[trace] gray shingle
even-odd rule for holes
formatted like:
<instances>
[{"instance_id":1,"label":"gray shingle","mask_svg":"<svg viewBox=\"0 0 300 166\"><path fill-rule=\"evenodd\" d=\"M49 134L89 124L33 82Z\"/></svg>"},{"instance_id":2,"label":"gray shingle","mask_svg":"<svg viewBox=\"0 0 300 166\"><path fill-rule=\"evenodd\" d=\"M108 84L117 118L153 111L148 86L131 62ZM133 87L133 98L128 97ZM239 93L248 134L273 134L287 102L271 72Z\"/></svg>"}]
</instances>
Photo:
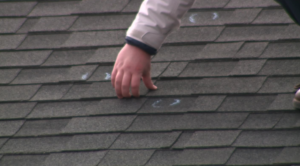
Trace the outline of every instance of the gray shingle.
<instances>
[{"instance_id":1,"label":"gray shingle","mask_svg":"<svg viewBox=\"0 0 300 166\"><path fill-rule=\"evenodd\" d=\"M180 132L169 132L165 133L145 133L125 134L121 134L120 136L114 143L111 147L111 149L144 149L163 148L170 147L176 140L180 134Z\"/></svg>"},{"instance_id":2,"label":"gray shingle","mask_svg":"<svg viewBox=\"0 0 300 166\"><path fill-rule=\"evenodd\" d=\"M132 122L135 118L135 116L104 116L100 117L89 117L77 118L73 118L63 130L64 133L74 133L93 132L104 132L121 131L125 130Z\"/></svg>"},{"instance_id":3,"label":"gray shingle","mask_svg":"<svg viewBox=\"0 0 300 166\"><path fill-rule=\"evenodd\" d=\"M63 17L44 17L40 18L36 24L29 30L33 32L44 31L65 31L69 29L77 18L77 16L67 16Z\"/></svg>"},{"instance_id":4,"label":"gray shingle","mask_svg":"<svg viewBox=\"0 0 300 166\"><path fill-rule=\"evenodd\" d=\"M183 16L182 21L182 26L199 26L216 25L224 25L226 22L231 16L234 11L223 11L219 10L215 11L209 11L193 12L189 12Z\"/></svg>"},{"instance_id":5,"label":"gray shingle","mask_svg":"<svg viewBox=\"0 0 300 166\"><path fill-rule=\"evenodd\" d=\"M288 23L293 23L293 21L284 10L285 9L264 9L260 14L255 20L253 23L254 24L272 24L281 23L279 24Z\"/></svg>"},{"instance_id":6,"label":"gray shingle","mask_svg":"<svg viewBox=\"0 0 300 166\"><path fill-rule=\"evenodd\" d=\"M271 165L282 150L281 148L270 148L268 149L236 149L236 150L230 158L228 162L227 161L227 165L252 165L250 166L257 165Z\"/></svg>"},{"instance_id":7,"label":"gray shingle","mask_svg":"<svg viewBox=\"0 0 300 166\"><path fill-rule=\"evenodd\" d=\"M40 85L24 85L22 86L1 86L0 89L0 94L2 94L0 97L0 101L12 101L25 100L29 100L36 92L39 89Z\"/></svg>"},{"instance_id":8,"label":"gray shingle","mask_svg":"<svg viewBox=\"0 0 300 166\"><path fill-rule=\"evenodd\" d=\"M268 42L246 42L240 49L234 57L237 58L252 58L259 57L263 52L267 46L268 44Z\"/></svg>"},{"instance_id":9,"label":"gray shingle","mask_svg":"<svg viewBox=\"0 0 300 166\"><path fill-rule=\"evenodd\" d=\"M194 87L193 93L201 94L204 93L204 94L209 93L250 93L257 92L262 85L266 78L264 77L233 77L229 78L205 78L200 81L199 82L195 88Z\"/></svg>"},{"instance_id":10,"label":"gray shingle","mask_svg":"<svg viewBox=\"0 0 300 166\"><path fill-rule=\"evenodd\" d=\"M185 28L181 28L177 33L173 33L168 36L165 41L165 43L172 43L191 42L204 42L213 41L217 38L224 28L223 26L219 26L215 27L201 27Z\"/></svg>"},{"instance_id":11,"label":"gray shingle","mask_svg":"<svg viewBox=\"0 0 300 166\"><path fill-rule=\"evenodd\" d=\"M26 16L32 9L36 4L38 2L1 2L0 5L0 16Z\"/></svg>"},{"instance_id":12,"label":"gray shingle","mask_svg":"<svg viewBox=\"0 0 300 166\"><path fill-rule=\"evenodd\" d=\"M170 64L167 62L165 63L151 63L151 77L157 77L161 75L165 70L168 66Z\"/></svg>"},{"instance_id":13,"label":"gray shingle","mask_svg":"<svg viewBox=\"0 0 300 166\"><path fill-rule=\"evenodd\" d=\"M256 18L259 13L260 13L261 9L236 9L228 19L226 22L226 24L249 24Z\"/></svg>"},{"instance_id":14,"label":"gray shingle","mask_svg":"<svg viewBox=\"0 0 300 166\"><path fill-rule=\"evenodd\" d=\"M115 62L117 56L119 51L121 50L121 47L111 47L107 48L99 48L87 62L88 63L107 63L111 62L111 63Z\"/></svg>"},{"instance_id":15,"label":"gray shingle","mask_svg":"<svg viewBox=\"0 0 300 166\"><path fill-rule=\"evenodd\" d=\"M240 60L238 63L230 73L230 75L256 75L261 69L264 65L266 61L267 60Z\"/></svg>"},{"instance_id":16,"label":"gray shingle","mask_svg":"<svg viewBox=\"0 0 300 166\"><path fill-rule=\"evenodd\" d=\"M271 40L277 40L281 38L284 34L283 35L285 28L286 30L287 26L245 26L243 27L227 27L218 38L217 41L223 42L228 41L243 41L248 40L252 41Z\"/></svg>"},{"instance_id":17,"label":"gray shingle","mask_svg":"<svg viewBox=\"0 0 300 166\"><path fill-rule=\"evenodd\" d=\"M84 98L88 98L105 97L116 97L116 94L114 88L112 86L111 82L94 82L96 83L92 83L87 90L83 93L81 97Z\"/></svg>"},{"instance_id":18,"label":"gray shingle","mask_svg":"<svg viewBox=\"0 0 300 166\"><path fill-rule=\"evenodd\" d=\"M279 154L274 162L274 163L279 164L279 163L281 164L285 164L298 163L299 165L300 161L299 155L300 153L300 147L287 147L283 149L280 154Z\"/></svg>"},{"instance_id":19,"label":"gray shingle","mask_svg":"<svg viewBox=\"0 0 300 166\"><path fill-rule=\"evenodd\" d=\"M130 0L128 4L126 6L122 11L123 12L136 12L138 11L140 7L142 2L144 1L141 0Z\"/></svg>"},{"instance_id":20,"label":"gray shingle","mask_svg":"<svg viewBox=\"0 0 300 166\"><path fill-rule=\"evenodd\" d=\"M125 31L121 30L117 31L104 31L84 32L74 32L69 38L63 45L65 47L81 47L96 46L119 45L124 44Z\"/></svg>"},{"instance_id":21,"label":"gray shingle","mask_svg":"<svg viewBox=\"0 0 300 166\"><path fill-rule=\"evenodd\" d=\"M49 155L5 155L0 162L0 166L41 166L44 162L48 156Z\"/></svg>"},{"instance_id":22,"label":"gray shingle","mask_svg":"<svg viewBox=\"0 0 300 166\"><path fill-rule=\"evenodd\" d=\"M300 68L299 67L300 60L296 59L292 59L294 60L268 60L262 69L259 73L259 74L264 75L299 75L300 73L300 71L296 69Z\"/></svg>"},{"instance_id":23,"label":"gray shingle","mask_svg":"<svg viewBox=\"0 0 300 166\"><path fill-rule=\"evenodd\" d=\"M39 2L31 12L29 15L30 16L46 16L63 15L70 15L78 4L80 2L76 1L60 1L62 2L57 1L55 2Z\"/></svg>"},{"instance_id":24,"label":"gray shingle","mask_svg":"<svg viewBox=\"0 0 300 166\"><path fill-rule=\"evenodd\" d=\"M23 124L25 122L21 120L15 120L13 121L0 121L0 127L1 125L0 132L0 136L11 136L15 134Z\"/></svg>"},{"instance_id":25,"label":"gray shingle","mask_svg":"<svg viewBox=\"0 0 300 166\"><path fill-rule=\"evenodd\" d=\"M25 103L6 103L0 104L0 119L10 119L23 118L28 115L36 104L35 102L27 102Z\"/></svg>"},{"instance_id":26,"label":"gray shingle","mask_svg":"<svg viewBox=\"0 0 300 166\"><path fill-rule=\"evenodd\" d=\"M89 79L88 81L110 81L111 79L111 74L113 67L114 66L99 66L93 74Z\"/></svg>"},{"instance_id":27,"label":"gray shingle","mask_svg":"<svg viewBox=\"0 0 300 166\"><path fill-rule=\"evenodd\" d=\"M294 110L294 108L292 102L293 99L295 95L293 94L278 94L274 101L271 104L268 108L268 110Z\"/></svg>"},{"instance_id":28,"label":"gray shingle","mask_svg":"<svg viewBox=\"0 0 300 166\"><path fill-rule=\"evenodd\" d=\"M39 18L27 18L25 22L23 24L19 29L17 32L18 33L28 33L31 28L38 22Z\"/></svg>"},{"instance_id":29,"label":"gray shingle","mask_svg":"<svg viewBox=\"0 0 300 166\"><path fill-rule=\"evenodd\" d=\"M26 35L0 35L0 40L1 46L0 44L0 49L16 49L24 39Z\"/></svg>"},{"instance_id":30,"label":"gray shingle","mask_svg":"<svg viewBox=\"0 0 300 166\"><path fill-rule=\"evenodd\" d=\"M70 30L75 31L80 31L85 30L83 31L92 30L103 30L108 29L106 30L115 29L127 29L131 24L135 17L135 15L105 15L103 16L82 16L78 18L74 24L70 29Z\"/></svg>"},{"instance_id":31,"label":"gray shingle","mask_svg":"<svg viewBox=\"0 0 300 166\"><path fill-rule=\"evenodd\" d=\"M299 35L300 30L299 26L296 24L289 24L288 26L283 33L284 35L281 36L281 39L299 39L300 37L300 33Z\"/></svg>"},{"instance_id":32,"label":"gray shingle","mask_svg":"<svg viewBox=\"0 0 300 166\"><path fill-rule=\"evenodd\" d=\"M36 66L42 64L50 54L52 52L50 51L19 51L15 52L0 52L0 66L2 67L21 66Z\"/></svg>"},{"instance_id":33,"label":"gray shingle","mask_svg":"<svg viewBox=\"0 0 300 166\"><path fill-rule=\"evenodd\" d=\"M183 70L186 66L187 66L188 62L172 62L168 67L163 73L161 76L162 77L177 77Z\"/></svg>"},{"instance_id":34,"label":"gray shingle","mask_svg":"<svg viewBox=\"0 0 300 166\"><path fill-rule=\"evenodd\" d=\"M9 139L5 138L0 138L0 146L1 148L3 144L4 146L4 143ZM1 158L0 157L0 159L1 159Z\"/></svg>"},{"instance_id":35,"label":"gray shingle","mask_svg":"<svg viewBox=\"0 0 300 166\"><path fill-rule=\"evenodd\" d=\"M105 149L109 148L111 145L119 135L119 134L114 133L112 134L91 134L77 135L73 136L71 140L66 144L66 149L69 150L77 150L75 151L84 150L88 150Z\"/></svg>"},{"instance_id":36,"label":"gray shingle","mask_svg":"<svg viewBox=\"0 0 300 166\"><path fill-rule=\"evenodd\" d=\"M156 151L147 164L147 166L151 166L151 165L155 166L160 165L209 165L215 164L213 165L221 165L226 163L232 153L233 153L234 149L230 148L215 148L213 149L195 149L179 151Z\"/></svg>"},{"instance_id":37,"label":"gray shingle","mask_svg":"<svg viewBox=\"0 0 300 166\"><path fill-rule=\"evenodd\" d=\"M218 96L199 96L195 101L191 108L188 110L192 111L196 111L194 112L201 111L215 111L221 104L224 100L226 96L220 95Z\"/></svg>"},{"instance_id":38,"label":"gray shingle","mask_svg":"<svg viewBox=\"0 0 300 166\"><path fill-rule=\"evenodd\" d=\"M61 153L54 153L49 155L46 160L44 164L44 166L63 165L82 166L88 166L95 165L100 162L103 157L105 156L106 152L107 151L96 151L94 152L79 152Z\"/></svg>"},{"instance_id":39,"label":"gray shingle","mask_svg":"<svg viewBox=\"0 0 300 166\"><path fill-rule=\"evenodd\" d=\"M154 152L154 150L112 150L107 153L107 154L103 159L98 166L108 166L115 165L119 166L138 165L144 165L150 158Z\"/></svg>"},{"instance_id":40,"label":"gray shingle","mask_svg":"<svg viewBox=\"0 0 300 166\"><path fill-rule=\"evenodd\" d=\"M238 42L236 43L226 43L208 44L206 45L197 57L197 59L203 59L220 58L230 58L234 57L234 56L243 44L243 42Z\"/></svg>"},{"instance_id":41,"label":"gray shingle","mask_svg":"<svg viewBox=\"0 0 300 166\"><path fill-rule=\"evenodd\" d=\"M78 7L73 13L95 13L112 12L119 12L128 4L129 0L100 0L102 1L94 0L85 0L80 3Z\"/></svg>"},{"instance_id":42,"label":"gray shingle","mask_svg":"<svg viewBox=\"0 0 300 166\"><path fill-rule=\"evenodd\" d=\"M294 90L294 86L298 84L299 84L299 77L268 77L267 79L260 90L259 89L259 93L282 93L293 92Z\"/></svg>"},{"instance_id":43,"label":"gray shingle","mask_svg":"<svg viewBox=\"0 0 300 166\"><path fill-rule=\"evenodd\" d=\"M35 34L33 35L28 35L26 38L18 48L21 49L34 49L51 48L60 48L65 41L69 38L70 34Z\"/></svg>"},{"instance_id":44,"label":"gray shingle","mask_svg":"<svg viewBox=\"0 0 300 166\"><path fill-rule=\"evenodd\" d=\"M20 71L20 69L0 69L0 84L7 84L9 83L17 76Z\"/></svg>"},{"instance_id":45,"label":"gray shingle","mask_svg":"<svg viewBox=\"0 0 300 166\"><path fill-rule=\"evenodd\" d=\"M285 113L278 123L278 124L274 127L278 129L291 128L295 128L300 127L300 125L298 125L298 124L300 117L300 113L298 112L296 113Z\"/></svg>"},{"instance_id":46,"label":"gray shingle","mask_svg":"<svg viewBox=\"0 0 300 166\"><path fill-rule=\"evenodd\" d=\"M192 7L192 9L210 8L222 8L230 1L228 0L196 0Z\"/></svg>"},{"instance_id":47,"label":"gray shingle","mask_svg":"<svg viewBox=\"0 0 300 166\"><path fill-rule=\"evenodd\" d=\"M0 19L0 33L15 33L21 26L25 21L25 19L23 18L4 18Z\"/></svg>"},{"instance_id":48,"label":"gray shingle","mask_svg":"<svg viewBox=\"0 0 300 166\"><path fill-rule=\"evenodd\" d=\"M85 64L86 61L94 54L95 50L91 49L92 50L78 50L60 51L54 51L46 61L47 62L43 63L43 66L55 66L72 65L76 65Z\"/></svg>"},{"instance_id":49,"label":"gray shingle","mask_svg":"<svg viewBox=\"0 0 300 166\"><path fill-rule=\"evenodd\" d=\"M75 99L81 99L83 93L84 93L88 90L91 85L92 84L74 84L68 92L62 99L68 99L66 100Z\"/></svg>"},{"instance_id":50,"label":"gray shingle","mask_svg":"<svg viewBox=\"0 0 300 166\"><path fill-rule=\"evenodd\" d=\"M46 137L26 138L13 138L8 141L2 148L0 151L0 153L38 153L57 152L63 150L65 145L72 137L70 136L64 136L60 137Z\"/></svg>"},{"instance_id":51,"label":"gray shingle","mask_svg":"<svg viewBox=\"0 0 300 166\"><path fill-rule=\"evenodd\" d=\"M158 54L154 57L152 61L181 61L194 60L197 56L200 51L204 48L204 45L188 45L184 46L164 46L159 50Z\"/></svg>"},{"instance_id":52,"label":"gray shingle","mask_svg":"<svg viewBox=\"0 0 300 166\"><path fill-rule=\"evenodd\" d=\"M231 1L227 4L225 8L241 8L258 7L264 7L279 6L275 1L271 0L259 1L261 0L251 0L247 1L239 0L229 0Z\"/></svg>"},{"instance_id":53,"label":"gray shingle","mask_svg":"<svg viewBox=\"0 0 300 166\"><path fill-rule=\"evenodd\" d=\"M138 113L159 113L178 112L187 112L190 108L190 107L194 105L195 98L187 97L185 98L162 98L148 99L146 102L139 111Z\"/></svg>"},{"instance_id":54,"label":"gray shingle","mask_svg":"<svg viewBox=\"0 0 300 166\"><path fill-rule=\"evenodd\" d=\"M259 57L264 58L273 58L290 57L300 57L299 53L300 49L300 43L298 42L287 42L283 43L270 43L263 54Z\"/></svg>"},{"instance_id":55,"label":"gray shingle","mask_svg":"<svg viewBox=\"0 0 300 166\"><path fill-rule=\"evenodd\" d=\"M197 77L216 76L228 76L229 74L232 70L237 64L237 61L231 61L227 62L207 62L189 63L187 66L182 72L180 75L180 77Z\"/></svg>"},{"instance_id":56,"label":"gray shingle","mask_svg":"<svg viewBox=\"0 0 300 166\"><path fill-rule=\"evenodd\" d=\"M69 84L65 84L61 85L44 85L42 86L31 100L58 100L62 98L67 92L71 87L73 85Z\"/></svg>"},{"instance_id":57,"label":"gray shingle","mask_svg":"<svg viewBox=\"0 0 300 166\"><path fill-rule=\"evenodd\" d=\"M70 120L71 119L55 119L53 120L35 120L29 121L27 120L22 127L16 134L16 136L31 136L48 135L55 135L60 134L63 128L67 125Z\"/></svg>"},{"instance_id":58,"label":"gray shingle","mask_svg":"<svg viewBox=\"0 0 300 166\"><path fill-rule=\"evenodd\" d=\"M256 95L254 96L230 96L226 97L226 98L218 110L219 111L266 111L267 109L270 105L275 99L276 97L275 95L271 95L263 96Z\"/></svg>"},{"instance_id":59,"label":"gray shingle","mask_svg":"<svg viewBox=\"0 0 300 166\"><path fill-rule=\"evenodd\" d=\"M300 130L292 130L290 131L243 131L237 139L233 145L239 147L274 147L293 146L297 146L300 144L300 140L299 138L300 134Z\"/></svg>"},{"instance_id":60,"label":"gray shingle","mask_svg":"<svg viewBox=\"0 0 300 166\"><path fill-rule=\"evenodd\" d=\"M224 131L197 131L193 133L190 137L183 137L181 136L178 141L173 147L178 148L189 148L202 147L200 148L207 147L217 147L230 146L234 141L237 137L239 135L240 131L236 130L228 130Z\"/></svg>"},{"instance_id":61,"label":"gray shingle","mask_svg":"<svg viewBox=\"0 0 300 166\"><path fill-rule=\"evenodd\" d=\"M62 80L67 81L83 81L88 79L96 69L97 67L97 65L87 65L83 66L83 65L81 66L72 66L69 70L67 74L63 79L62 77Z\"/></svg>"},{"instance_id":62,"label":"gray shingle","mask_svg":"<svg viewBox=\"0 0 300 166\"><path fill-rule=\"evenodd\" d=\"M246 120L241 127L243 129L270 129L274 127L278 122L281 119L282 115L283 114L250 114Z\"/></svg>"}]
</instances>

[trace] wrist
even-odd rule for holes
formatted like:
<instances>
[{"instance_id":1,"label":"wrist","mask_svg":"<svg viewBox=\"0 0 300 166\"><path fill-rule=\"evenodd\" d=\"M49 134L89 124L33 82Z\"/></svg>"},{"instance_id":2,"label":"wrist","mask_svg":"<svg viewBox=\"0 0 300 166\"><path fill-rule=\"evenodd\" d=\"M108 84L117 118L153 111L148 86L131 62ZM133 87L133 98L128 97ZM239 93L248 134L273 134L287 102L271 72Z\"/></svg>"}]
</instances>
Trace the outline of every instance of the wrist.
<instances>
[{"instance_id":1,"label":"wrist","mask_svg":"<svg viewBox=\"0 0 300 166\"><path fill-rule=\"evenodd\" d=\"M145 52L150 55L154 55L158 52L157 51L156 49L141 42L137 40L127 36L125 39L127 44L137 47Z\"/></svg>"}]
</instances>

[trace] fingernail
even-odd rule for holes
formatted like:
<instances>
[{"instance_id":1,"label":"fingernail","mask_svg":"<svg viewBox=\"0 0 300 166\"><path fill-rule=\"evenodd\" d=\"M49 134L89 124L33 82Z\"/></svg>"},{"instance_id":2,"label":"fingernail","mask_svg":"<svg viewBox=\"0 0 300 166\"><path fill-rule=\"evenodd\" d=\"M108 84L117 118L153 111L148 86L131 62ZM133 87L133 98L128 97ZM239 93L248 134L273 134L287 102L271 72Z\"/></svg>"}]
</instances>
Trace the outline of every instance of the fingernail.
<instances>
[{"instance_id":1,"label":"fingernail","mask_svg":"<svg viewBox=\"0 0 300 166\"><path fill-rule=\"evenodd\" d=\"M154 88L157 89L157 86L154 85Z\"/></svg>"}]
</instances>

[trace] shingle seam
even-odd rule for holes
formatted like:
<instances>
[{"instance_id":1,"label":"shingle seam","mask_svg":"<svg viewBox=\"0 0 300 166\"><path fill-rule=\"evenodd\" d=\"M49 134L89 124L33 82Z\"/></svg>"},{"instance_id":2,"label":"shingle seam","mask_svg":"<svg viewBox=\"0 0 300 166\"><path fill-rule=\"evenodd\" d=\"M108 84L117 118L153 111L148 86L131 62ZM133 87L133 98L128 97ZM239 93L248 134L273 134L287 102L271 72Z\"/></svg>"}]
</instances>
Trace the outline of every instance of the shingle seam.
<instances>
[{"instance_id":1,"label":"shingle seam","mask_svg":"<svg viewBox=\"0 0 300 166\"><path fill-rule=\"evenodd\" d=\"M54 49L49 50L51 51L47 57L48 58L45 58L43 62L37 67L40 67L44 65L42 64L45 64L49 58L50 58L54 51L52 50Z\"/></svg>"},{"instance_id":2,"label":"shingle seam","mask_svg":"<svg viewBox=\"0 0 300 166\"><path fill-rule=\"evenodd\" d=\"M157 151L156 148L149 158L145 163L144 166L146 166L150 161L154 155Z\"/></svg>"},{"instance_id":3,"label":"shingle seam","mask_svg":"<svg viewBox=\"0 0 300 166\"><path fill-rule=\"evenodd\" d=\"M275 129L276 130L275 128L280 121L284 118L285 114L283 113L282 113L280 118L274 125L271 129Z\"/></svg>"},{"instance_id":4,"label":"shingle seam","mask_svg":"<svg viewBox=\"0 0 300 166\"><path fill-rule=\"evenodd\" d=\"M168 65L166 67L156 78L160 79L164 72L168 69L171 64L171 61L168 61L164 63L168 63Z\"/></svg>"},{"instance_id":5,"label":"shingle seam","mask_svg":"<svg viewBox=\"0 0 300 166\"><path fill-rule=\"evenodd\" d=\"M263 59L261 58L260 58L265 52L269 46L270 42L268 42L267 46L266 46L259 56L257 58ZM270 58L265 58L268 59Z\"/></svg>"},{"instance_id":6,"label":"shingle seam","mask_svg":"<svg viewBox=\"0 0 300 166\"><path fill-rule=\"evenodd\" d=\"M264 9L261 9L254 19L249 23L252 24L253 24L253 23L261 14Z\"/></svg>"},{"instance_id":7,"label":"shingle seam","mask_svg":"<svg viewBox=\"0 0 300 166\"><path fill-rule=\"evenodd\" d=\"M125 8L129 5L132 0L129 0L127 4L125 5L124 6L119 12L122 13Z\"/></svg>"}]
</instances>

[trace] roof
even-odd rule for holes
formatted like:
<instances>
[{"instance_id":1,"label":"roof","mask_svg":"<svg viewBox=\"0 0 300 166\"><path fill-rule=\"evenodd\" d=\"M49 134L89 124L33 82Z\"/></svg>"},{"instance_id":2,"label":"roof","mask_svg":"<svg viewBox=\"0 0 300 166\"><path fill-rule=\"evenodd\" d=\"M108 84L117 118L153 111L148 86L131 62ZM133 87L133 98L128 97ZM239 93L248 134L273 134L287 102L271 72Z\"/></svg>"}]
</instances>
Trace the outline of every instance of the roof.
<instances>
[{"instance_id":1,"label":"roof","mask_svg":"<svg viewBox=\"0 0 300 166\"><path fill-rule=\"evenodd\" d=\"M168 37L159 53L152 58L152 77L159 90L149 91L141 84L141 97L118 100L110 82L110 75L115 58L123 44L126 30L133 20L142 0L67 0L53 1L43 0L39 1L0 1L0 150L0 166L41 166L66 165L70 166L115 165L147 165L252 165L283 165L287 166L300 164L300 112L293 109L294 86L300 82L300 39L300 29L276 2L269 0L197 0L192 8L183 18L181 29Z\"/></svg>"}]
</instances>

